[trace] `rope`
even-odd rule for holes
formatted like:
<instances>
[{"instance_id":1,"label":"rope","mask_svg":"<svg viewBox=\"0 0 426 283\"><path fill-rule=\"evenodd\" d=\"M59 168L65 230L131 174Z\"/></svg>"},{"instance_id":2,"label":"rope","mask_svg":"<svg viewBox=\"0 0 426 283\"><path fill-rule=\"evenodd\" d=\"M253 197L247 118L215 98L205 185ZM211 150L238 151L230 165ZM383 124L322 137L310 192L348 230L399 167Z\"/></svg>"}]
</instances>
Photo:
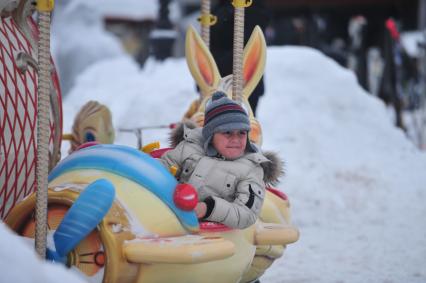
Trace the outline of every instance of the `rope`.
<instances>
[{"instance_id":1,"label":"rope","mask_svg":"<svg viewBox=\"0 0 426 283\"><path fill-rule=\"evenodd\" d=\"M39 13L39 26L38 59L39 68L38 79L37 117L37 152L36 175L37 180L36 203L35 220L36 218L35 243L35 249L41 258L45 258L46 252L47 226L47 202L48 196L47 192L48 186L49 150L50 124L49 125L50 104L49 94L50 88L50 12L49 7L53 8L53 2L47 1L47 3L39 0L37 6Z\"/></svg>"},{"instance_id":2,"label":"rope","mask_svg":"<svg viewBox=\"0 0 426 283\"><path fill-rule=\"evenodd\" d=\"M201 24L201 36L207 47L208 49L210 46L210 27L209 22L211 5L210 4L210 0L202 0L201 5L201 16L200 20Z\"/></svg>"},{"instance_id":3,"label":"rope","mask_svg":"<svg viewBox=\"0 0 426 283\"><path fill-rule=\"evenodd\" d=\"M233 54L233 88L232 99L240 104L242 101L243 77L243 58L244 36L244 8L239 7L235 7L234 24Z\"/></svg>"},{"instance_id":4,"label":"rope","mask_svg":"<svg viewBox=\"0 0 426 283\"><path fill-rule=\"evenodd\" d=\"M251 6L253 0L233 0L232 4L235 8L234 21L234 30L233 53L233 90L232 99L237 102L241 104L242 102L243 78L243 63L244 41L244 26L245 8Z\"/></svg>"},{"instance_id":5,"label":"rope","mask_svg":"<svg viewBox=\"0 0 426 283\"><path fill-rule=\"evenodd\" d=\"M210 46L210 26L215 25L217 21L217 17L213 15L210 13L211 7L211 5L210 0L202 0L201 5L201 16L197 19L200 21L201 27L201 36L207 47L208 49Z\"/></svg>"}]
</instances>

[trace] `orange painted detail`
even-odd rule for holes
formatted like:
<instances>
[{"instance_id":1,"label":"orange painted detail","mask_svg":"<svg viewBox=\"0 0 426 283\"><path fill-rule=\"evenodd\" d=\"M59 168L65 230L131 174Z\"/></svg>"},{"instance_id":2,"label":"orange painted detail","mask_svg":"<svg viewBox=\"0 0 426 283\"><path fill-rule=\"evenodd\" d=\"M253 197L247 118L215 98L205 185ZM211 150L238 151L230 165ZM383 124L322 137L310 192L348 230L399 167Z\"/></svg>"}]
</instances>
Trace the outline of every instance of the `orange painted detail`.
<instances>
[{"instance_id":1,"label":"orange painted detail","mask_svg":"<svg viewBox=\"0 0 426 283\"><path fill-rule=\"evenodd\" d=\"M99 235L97 231L98 230L94 230L75 248L74 252L76 256L75 266L88 276L92 276L96 274L103 265L99 265L96 259L96 254L103 253Z\"/></svg>"},{"instance_id":2,"label":"orange painted detail","mask_svg":"<svg viewBox=\"0 0 426 283\"><path fill-rule=\"evenodd\" d=\"M55 205L51 205L48 209L48 213L47 217L48 219L47 223L48 227L49 230L53 230L57 228L59 225L65 214L67 210L64 207ZM34 238L35 236L35 220L34 215L31 215L28 220L23 227L20 233L22 236L27 237Z\"/></svg>"},{"instance_id":3,"label":"orange painted detail","mask_svg":"<svg viewBox=\"0 0 426 283\"><path fill-rule=\"evenodd\" d=\"M82 240L72 252L71 261L71 265L73 265L85 274L89 276L95 275L105 264L105 256L99 234L97 230L93 230L84 240ZM47 216L48 230L56 230L69 208L68 206L55 204L49 204ZM35 232L35 220L33 214L29 216L27 221L23 224L19 234L26 237L34 238Z\"/></svg>"},{"instance_id":4,"label":"orange painted detail","mask_svg":"<svg viewBox=\"0 0 426 283\"><path fill-rule=\"evenodd\" d=\"M255 119L251 119L250 121L251 125L251 129L249 134L249 138L251 142L253 142L258 145L261 145L262 141L262 131L259 123Z\"/></svg>"},{"instance_id":5,"label":"orange painted detail","mask_svg":"<svg viewBox=\"0 0 426 283\"><path fill-rule=\"evenodd\" d=\"M257 66L259 62L261 51L261 41L259 40L254 40L253 45L249 50L250 50L249 54L247 54L247 61L244 65L243 75L244 81L246 84L252 78L255 73Z\"/></svg>"},{"instance_id":6,"label":"orange painted detail","mask_svg":"<svg viewBox=\"0 0 426 283\"><path fill-rule=\"evenodd\" d=\"M105 264L105 253L102 251L100 251L96 253L94 257L95 261L95 264L99 266L99 267L103 267Z\"/></svg>"},{"instance_id":7,"label":"orange painted detail","mask_svg":"<svg viewBox=\"0 0 426 283\"><path fill-rule=\"evenodd\" d=\"M194 45L195 53L195 59L196 61L202 76L204 80L209 86L213 86L213 71L207 59L205 54L202 49L199 45Z\"/></svg>"}]
</instances>

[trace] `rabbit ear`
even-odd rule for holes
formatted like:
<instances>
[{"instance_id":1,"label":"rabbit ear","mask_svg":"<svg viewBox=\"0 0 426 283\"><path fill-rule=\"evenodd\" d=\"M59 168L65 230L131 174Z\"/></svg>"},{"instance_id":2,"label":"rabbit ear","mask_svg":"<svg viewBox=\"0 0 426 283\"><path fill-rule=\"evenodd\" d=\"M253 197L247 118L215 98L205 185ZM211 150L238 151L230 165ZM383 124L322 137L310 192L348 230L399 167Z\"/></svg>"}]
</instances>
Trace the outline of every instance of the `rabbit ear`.
<instances>
[{"instance_id":1,"label":"rabbit ear","mask_svg":"<svg viewBox=\"0 0 426 283\"><path fill-rule=\"evenodd\" d=\"M266 42L262 31L259 26L256 26L253 31L244 49L243 68L243 81L244 79L243 95L248 99L254 89L257 85L261 78L264 72L266 57Z\"/></svg>"},{"instance_id":2,"label":"rabbit ear","mask_svg":"<svg viewBox=\"0 0 426 283\"><path fill-rule=\"evenodd\" d=\"M204 42L191 25L187 31L186 38L185 48L187 63L191 73L201 90L202 95L205 96L213 91L218 85L221 77L217 66L213 57Z\"/></svg>"}]
</instances>

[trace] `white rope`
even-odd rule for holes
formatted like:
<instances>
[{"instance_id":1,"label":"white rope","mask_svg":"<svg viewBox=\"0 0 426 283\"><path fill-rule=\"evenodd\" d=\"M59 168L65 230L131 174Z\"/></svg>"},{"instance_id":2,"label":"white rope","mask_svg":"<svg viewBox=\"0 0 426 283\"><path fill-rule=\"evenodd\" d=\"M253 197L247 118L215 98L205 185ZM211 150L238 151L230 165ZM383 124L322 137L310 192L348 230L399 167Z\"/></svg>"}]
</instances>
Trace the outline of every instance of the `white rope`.
<instances>
[{"instance_id":1,"label":"white rope","mask_svg":"<svg viewBox=\"0 0 426 283\"><path fill-rule=\"evenodd\" d=\"M208 48L210 47L210 25L203 22L203 20L201 20L201 36L203 40ZM210 0L202 0L201 5L201 18L206 17L210 17L210 13L211 7Z\"/></svg>"},{"instance_id":2,"label":"white rope","mask_svg":"<svg viewBox=\"0 0 426 283\"><path fill-rule=\"evenodd\" d=\"M243 59L244 37L244 17L245 13L244 8L239 7L235 7L234 24L234 31L233 54L233 90L232 99L240 103L242 102L243 77Z\"/></svg>"},{"instance_id":3,"label":"white rope","mask_svg":"<svg viewBox=\"0 0 426 283\"><path fill-rule=\"evenodd\" d=\"M45 258L46 250L47 226L47 202L48 196L47 192L48 186L49 148L50 124L49 125L50 105L49 95L50 89L50 12L39 12L39 26L38 61L39 66L38 79L37 119L37 152L36 175L37 183L35 220L36 218L35 243L35 247L37 252L41 258Z\"/></svg>"}]
</instances>

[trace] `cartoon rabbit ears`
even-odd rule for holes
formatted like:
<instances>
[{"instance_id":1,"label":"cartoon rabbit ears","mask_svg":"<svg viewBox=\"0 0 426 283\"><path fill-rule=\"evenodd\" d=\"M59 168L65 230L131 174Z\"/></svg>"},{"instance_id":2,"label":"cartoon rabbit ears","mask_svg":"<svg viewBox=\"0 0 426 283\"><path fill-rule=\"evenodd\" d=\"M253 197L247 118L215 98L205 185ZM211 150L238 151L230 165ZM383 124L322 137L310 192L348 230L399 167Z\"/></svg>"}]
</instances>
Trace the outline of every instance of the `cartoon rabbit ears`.
<instances>
[{"instance_id":1,"label":"cartoon rabbit ears","mask_svg":"<svg viewBox=\"0 0 426 283\"><path fill-rule=\"evenodd\" d=\"M201 90L203 96L209 95L210 93L218 88L221 78L218 68L214 59L204 42L192 26L190 26L186 35L186 45L185 47L187 63L191 73ZM263 34L259 26L256 26L253 31L244 49L243 66L243 96L248 99L261 78L264 72L266 57L266 42Z\"/></svg>"}]
</instances>

